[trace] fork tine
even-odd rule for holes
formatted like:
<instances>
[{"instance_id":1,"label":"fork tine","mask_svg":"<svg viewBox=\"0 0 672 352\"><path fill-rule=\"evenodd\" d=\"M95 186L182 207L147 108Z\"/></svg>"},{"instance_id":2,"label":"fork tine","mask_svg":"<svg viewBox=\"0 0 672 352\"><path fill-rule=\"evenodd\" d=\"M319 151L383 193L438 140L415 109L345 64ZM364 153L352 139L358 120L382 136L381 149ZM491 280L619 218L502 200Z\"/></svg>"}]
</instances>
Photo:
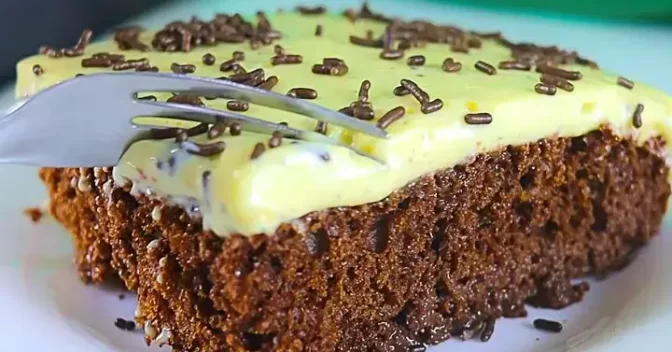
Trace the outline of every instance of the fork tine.
<instances>
[{"instance_id":1,"label":"fork tine","mask_svg":"<svg viewBox=\"0 0 672 352\"><path fill-rule=\"evenodd\" d=\"M243 100L256 104L296 113L322 121L361 132L379 138L387 137L387 132L374 125L306 101L229 81L193 76L165 73L139 72L127 73L103 73L80 77L110 76L114 79L124 79L123 86L134 89L128 94L140 92L166 92L189 93L203 96L216 94L230 99Z\"/></svg>"},{"instance_id":2,"label":"fork tine","mask_svg":"<svg viewBox=\"0 0 672 352\"><path fill-rule=\"evenodd\" d=\"M355 148L323 135L310 131L299 130L291 127L248 116L227 111L222 111L203 107L172 103L137 100L138 108L134 113L136 116L159 117L163 117L171 119L188 120L204 123L212 124L219 120L222 120L240 123L243 128L247 131L269 135L276 131L282 132L283 137L296 139L333 145L347 148L357 154L373 160L384 165L384 161L372 155L363 152Z\"/></svg>"}]
</instances>

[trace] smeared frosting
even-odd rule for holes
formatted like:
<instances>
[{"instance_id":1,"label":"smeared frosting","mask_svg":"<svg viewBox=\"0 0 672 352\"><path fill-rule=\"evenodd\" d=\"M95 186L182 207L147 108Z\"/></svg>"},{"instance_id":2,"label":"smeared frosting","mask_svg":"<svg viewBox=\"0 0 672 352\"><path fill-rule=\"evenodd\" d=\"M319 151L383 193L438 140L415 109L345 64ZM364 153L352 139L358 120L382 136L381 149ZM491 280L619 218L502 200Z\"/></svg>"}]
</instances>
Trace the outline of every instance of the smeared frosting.
<instances>
[{"instance_id":1,"label":"smeared frosting","mask_svg":"<svg viewBox=\"0 0 672 352\"><path fill-rule=\"evenodd\" d=\"M182 205L191 213L201 215L205 227L224 237L231 233L251 234L271 232L279 225L311 212L336 207L358 205L380 200L422 175L464 162L472 155L497 149L507 145L518 145L553 136L578 136L606 124L622 136L632 136L642 143L653 136L661 136L668 142L672 134L672 98L637 81L632 90L617 84L617 76L581 65L563 65L562 69L582 72L582 79L573 82L573 93L559 88L554 95L537 93L540 74L533 71L499 70L492 76L475 67L478 60L493 66L511 59L511 50L492 39L482 39L482 46L467 53L451 52L445 44L431 44L406 50L405 57L424 55L424 65L408 65L406 59L382 60L379 49L350 44L349 35L363 37L371 29L376 37L384 32L385 24L368 20L351 21L340 15L302 15L295 13L279 13L270 17L273 27L284 35L279 42L286 53L303 55L302 64L272 65L273 45L251 50L248 43L196 47L191 52L120 51L113 40L88 45L83 57L52 58L42 55L27 58L18 64L17 96L23 97L76 75L110 70L81 67L82 58L99 52L122 53L129 59L145 58L162 72L170 72L172 63L195 65L194 75L220 77L219 64L231 58L234 51L245 51L245 59L240 64L249 70L264 68L267 77L274 75L280 80L272 91L285 93L294 88L311 88L317 92L315 103L337 110L356 100L362 80L370 80L369 100L373 105L376 122L391 109L402 106L407 113L387 127L389 139L378 139L330 125L327 129L327 135L384 160L382 164L341 147L285 139L278 148L268 148L269 136L246 132L237 137L226 133L216 139L225 142L225 152L210 157L194 156L179 148L173 140L149 140L137 142L127 152L114 170L115 183L132 181L134 192L160 196ZM250 104L245 114L307 130L315 130L317 123L311 119ZM434 112L424 115L418 102L410 95L400 97L392 93L402 79L410 79L435 99L440 99L444 105ZM310 72L312 66L327 57L341 58L349 67L347 74L339 76L321 75ZM488 113L493 119L490 124L466 124L464 115ZM227 110L227 99L203 100L208 107ZM443 62L449 57L463 66L458 72L447 72ZM642 104L641 127L633 127L633 115L638 104ZM251 156L257 142L266 145L265 152L252 160ZM203 64L203 56L208 53L215 57L216 64L210 66ZM138 39L149 44L154 33L143 32ZM205 135L191 138L194 142L210 143ZM148 92L164 102L170 96ZM38 76L32 72L36 64L42 69ZM315 35L318 24L320 35Z\"/></svg>"}]
</instances>

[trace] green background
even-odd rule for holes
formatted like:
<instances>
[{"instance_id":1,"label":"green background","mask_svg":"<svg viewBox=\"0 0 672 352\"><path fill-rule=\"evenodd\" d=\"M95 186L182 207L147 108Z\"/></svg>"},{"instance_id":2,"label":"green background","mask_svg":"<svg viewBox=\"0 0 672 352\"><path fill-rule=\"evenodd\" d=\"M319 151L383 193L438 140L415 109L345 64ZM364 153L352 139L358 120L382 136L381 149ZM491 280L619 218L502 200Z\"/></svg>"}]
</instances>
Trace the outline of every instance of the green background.
<instances>
[{"instance_id":1,"label":"green background","mask_svg":"<svg viewBox=\"0 0 672 352\"><path fill-rule=\"evenodd\" d=\"M572 0L432 0L438 3L449 3L474 6L486 7L498 10L503 10L533 12L544 12L548 15L554 16L563 15L586 16L602 19L613 20L632 20L650 22L666 22L672 24L672 0Z\"/></svg>"}]
</instances>

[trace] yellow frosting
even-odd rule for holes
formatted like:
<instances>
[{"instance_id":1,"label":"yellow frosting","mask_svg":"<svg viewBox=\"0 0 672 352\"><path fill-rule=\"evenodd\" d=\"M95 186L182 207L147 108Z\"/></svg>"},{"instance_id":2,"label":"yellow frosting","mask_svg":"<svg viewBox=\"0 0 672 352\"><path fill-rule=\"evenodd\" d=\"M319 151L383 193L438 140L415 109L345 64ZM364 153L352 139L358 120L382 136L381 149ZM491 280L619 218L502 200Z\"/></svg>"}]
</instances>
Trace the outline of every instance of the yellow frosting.
<instances>
[{"instance_id":1,"label":"yellow frosting","mask_svg":"<svg viewBox=\"0 0 672 352\"><path fill-rule=\"evenodd\" d=\"M422 175L463 162L475 153L486 152L507 145L517 145L552 136L578 136L607 123L621 135L633 135L640 143L658 134L668 141L672 135L672 98L637 81L633 90L616 85L617 76L583 66L567 66L562 68L582 71L583 79L574 82L575 92L559 90L555 96L540 95L533 90L540 74L532 72L498 70L497 75L489 76L475 69L473 64L479 59L495 66L501 61L510 60L510 50L491 40L484 40L482 49L472 49L470 54L452 53L446 44L432 44L406 51L406 56L424 55L427 63L421 67L409 67L405 60L387 61L379 59L380 50L349 44L348 35L364 36L367 30L373 30L377 37L384 31L384 24L363 20L353 23L339 15L304 16L293 13L282 13L271 16L271 24L284 35L279 42L289 54L303 55L303 64L272 66L273 46L266 46L254 51L246 44L220 44L214 47L199 47L188 53L123 51L127 59L146 58L163 72L169 72L172 62L197 65L196 75L220 77L219 65L237 50L245 51L243 66L249 70L262 67L268 76L277 75L280 83L272 90L282 93L296 87L315 88L319 95L313 102L337 110L356 100L360 83L366 79L371 80L370 100L374 107L376 120L389 110L400 105L405 107L407 114L388 128L389 140L377 139L329 125L328 135L376 156L386 162L380 164L341 147L302 142L294 144L285 139L281 147L268 150L259 158L250 160L256 142L268 143L268 136L245 132L240 136L225 135L226 151L214 157L191 156L177 150L172 140L138 142L129 149L114 171L116 182L132 181L135 189L165 197L202 214L205 227L223 236L232 233L250 234L273 231L280 223L290 221L310 212L341 206L351 206L377 201ZM17 96L26 96L80 73L88 74L109 69L81 68L81 59L98 52L120 52L113 41L91 44L83 57L54 59L44 56L33 56L18 63ZM411 96L397 97L392 92L403 78L413 80L433 98L442 98L445 107L431 114L423 114L417 101ZM246 114L277 122L285 121L293 127L314 130L316 122L308 118L251 105ZM326 57L343 58L349 67L349 73L340 77L312 74L311 67ZM467 125L463 115L471 112L488 112L494 117L490 125ZM457 73L445 73L440 66L447 56L462 63L463 69ZM157 161L165 161L174 152L178 162L174 174L157 168ZM632 127L632 113L639 102L645 106L640 129ZM203 100L209 107L226 110L226 99ZM214 66L205 66L200 59L206 53L212 53L218 59ZM314 29L320 23L324 29L322 37L314 36ZM37 77L31 70L37 63L45 73ZM141 34L141 41L149 43L154 33ZM204 187L202 174L211 171L208 185ZM207 140L203 135L194 140ZM158 95L161 101L168 96Z\"/></svg>"}]
</instances>

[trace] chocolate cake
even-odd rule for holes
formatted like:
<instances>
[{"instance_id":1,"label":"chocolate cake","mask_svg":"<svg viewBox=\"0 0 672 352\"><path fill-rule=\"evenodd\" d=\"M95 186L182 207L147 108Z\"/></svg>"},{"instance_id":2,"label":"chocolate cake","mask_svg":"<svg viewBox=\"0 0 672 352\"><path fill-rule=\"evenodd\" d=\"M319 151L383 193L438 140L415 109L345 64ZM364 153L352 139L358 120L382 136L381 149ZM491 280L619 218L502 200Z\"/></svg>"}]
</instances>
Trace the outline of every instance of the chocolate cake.
<instances>
[{"instance_id":1,"label":"chocolate cake","mask_svg":"<svg viewBox=\"0 0 672 352\"><path fill-rule=\"evenodd\" d=\"M508 41L500 33L479 33L424 21L401 21L372 11L367 7L330 15L322 7L258 16L218 15L212 20L174 21L157 32L131 27L119 29L111 40L89 45L87 31L73 48L48 48L18 64L17 95L25 96L72 77L104 71L156 71L217 77L305 99L373 124L389 133L385 140L292 114L227 99L142 92L136 98L199 105L241 113L325 135L342 144L326 144L254 133L224 120L211 125L178 124L130 147L117 165L92 168L41 168L40 175L50 194L50 213L73 234L78 272L85 283L117 282L138 293L137 323L144 328L146 343L169 344L177 351L418 351L453 337L491 339L498 318L526 316L525 304L558 309L580 301L589 287L573 280L622 269L658 231L670 192L667 142L672 99L657 90L605 72L575 52Z\"/></svg>"}]
</instances>

